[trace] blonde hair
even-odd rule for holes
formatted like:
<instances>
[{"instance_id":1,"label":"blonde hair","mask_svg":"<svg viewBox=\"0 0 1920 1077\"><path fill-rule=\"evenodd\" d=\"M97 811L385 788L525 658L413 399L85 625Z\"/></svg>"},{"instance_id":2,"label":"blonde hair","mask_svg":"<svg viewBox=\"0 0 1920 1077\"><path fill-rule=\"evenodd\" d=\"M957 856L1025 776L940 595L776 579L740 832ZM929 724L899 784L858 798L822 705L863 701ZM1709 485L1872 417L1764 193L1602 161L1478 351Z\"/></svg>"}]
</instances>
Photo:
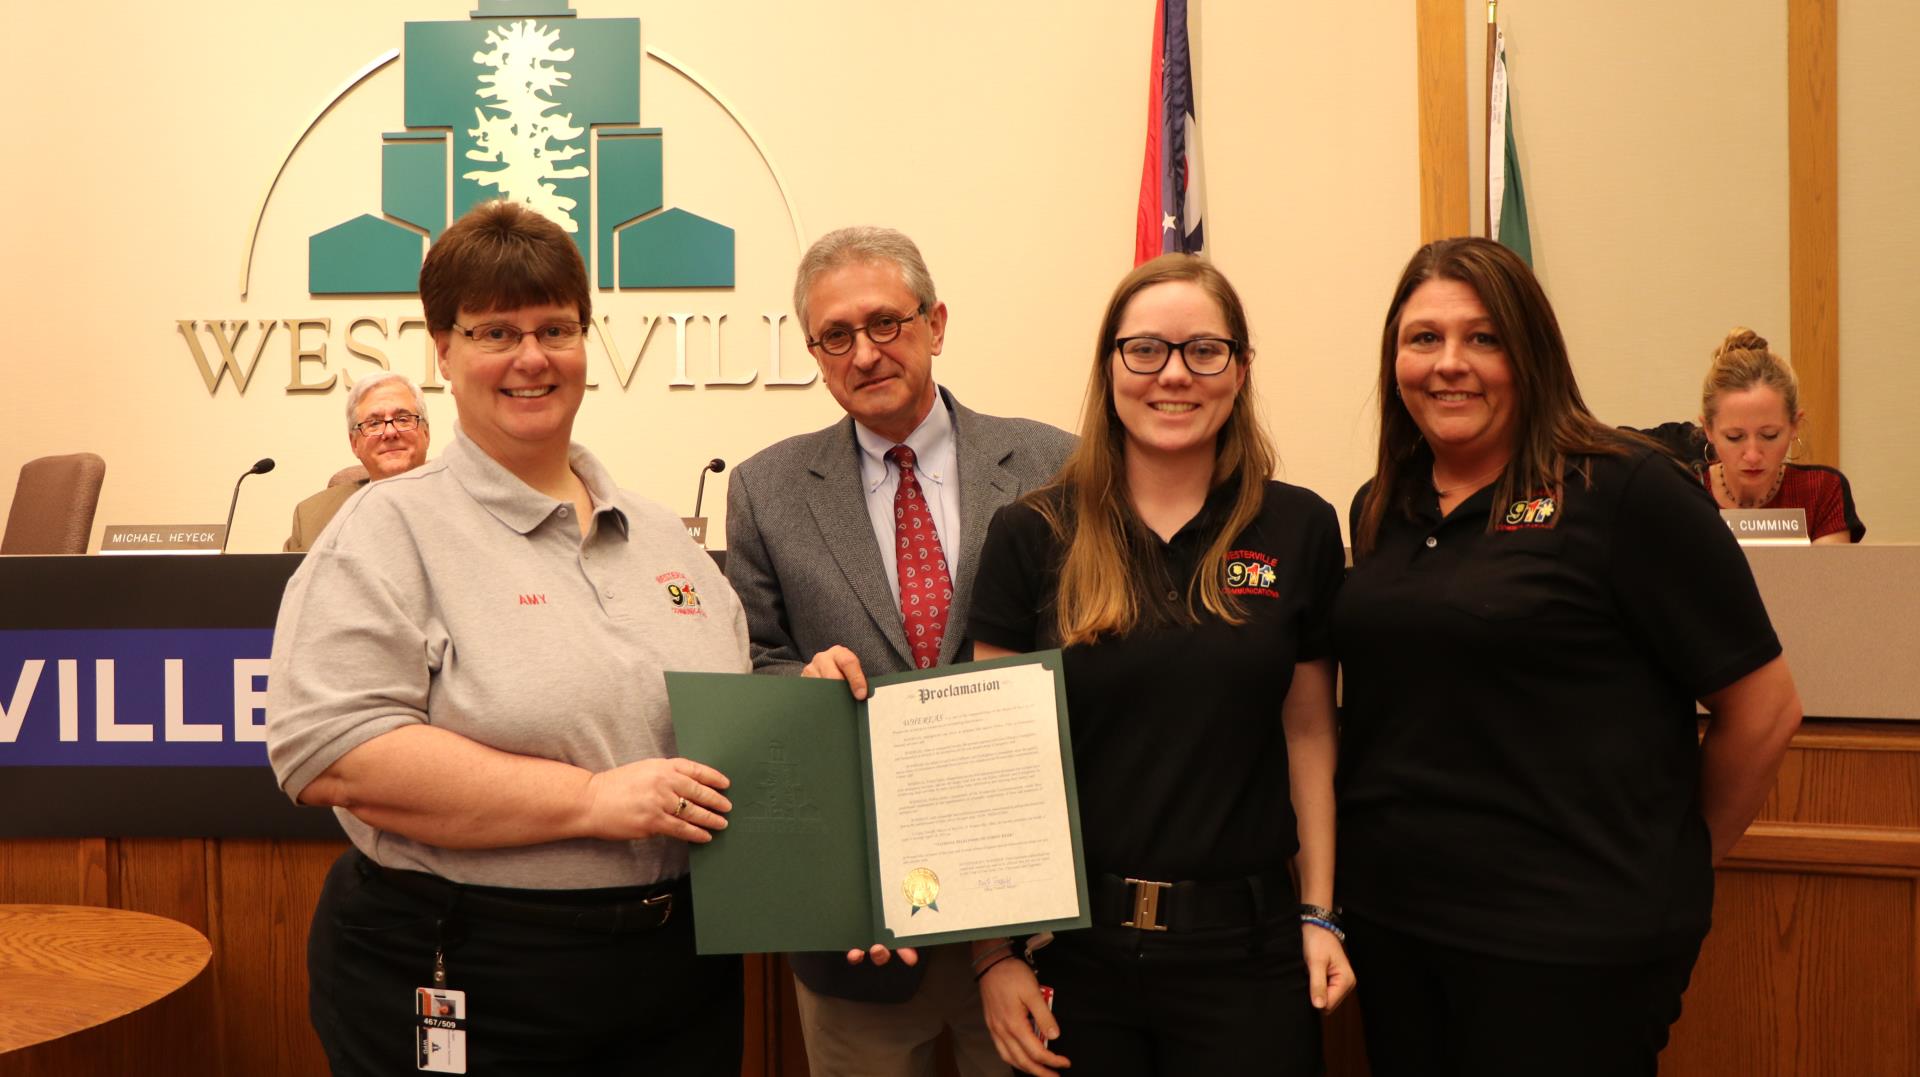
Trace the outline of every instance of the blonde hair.
<instances>
[{"instance_id":1,"label":"blonde hair","mask_svg":"<svg viewBox=\"0 0 1920 1077\"><path fill-rule=\"evenodd\" d=\"M1788 420L1795 421L1800 413L1797 378L1789 362L1771 351L1767 340L1750 329L1736 326L1715 350L1702 389L1702 417L1705 425L1711 426L1716 415L1719 399L1723 394L1748 390L1757 385L1765 385L1778 391L1785 402Z\"/></svg>"},{"instance_id":2,"label":"blonde hair","mask_svg":"<svg viewBox=\"0 0 1920 1077\"><path fill-rule=\"evenodd\" d=\"M1123 635L1138 626L1159 588L1142 579L1133 562L1137 547L1133 537L1146 529L1130 502L1125 465L1125 429L1114 406L1112 362L1118 325L1130 301L1142 290L1164 282L1189 282L1199 287L1219 305L1231 336L1241 346L1235 359L1247 376L1217 437L1211 487L1237 481L1233 506L1185 584L1187 619L1196 624L1203 610L1233 625L1246 621L1237 601L1226 593L1219 568L1234 539L1254 520L1264 503L1265 485L1274 470L1275 451L1255 412L1250 365L1252 357L1244 308L1236 292L1220 271L1201 258L1178 253L1159 256L1133 269L1114 290L1097 333L1078 446L1054 481L1027 498L1043 516L1067 552L1060 575L1056 607L1058 634L1062 645L1092 642L1104 635Z\"/></svg>"}]
</instances>

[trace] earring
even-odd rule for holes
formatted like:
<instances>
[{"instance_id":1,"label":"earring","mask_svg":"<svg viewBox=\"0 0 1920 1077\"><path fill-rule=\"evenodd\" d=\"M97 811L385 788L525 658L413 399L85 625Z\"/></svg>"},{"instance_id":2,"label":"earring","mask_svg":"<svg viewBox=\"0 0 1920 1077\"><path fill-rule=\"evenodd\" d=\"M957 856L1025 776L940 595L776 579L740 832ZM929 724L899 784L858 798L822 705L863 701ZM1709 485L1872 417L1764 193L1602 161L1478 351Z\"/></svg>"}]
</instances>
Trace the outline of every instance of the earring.
<instances>
[{"instance_id":1,"label":"earring","mask_svg":"<svg viewBox=\"0 0 1920 1077\"><path fill-rule=\"evenodd\" d=\"M1797 433L1786 455L1787 461L1795 461L1808 455L1804 439Z\"/></svg>"}]
</instances>

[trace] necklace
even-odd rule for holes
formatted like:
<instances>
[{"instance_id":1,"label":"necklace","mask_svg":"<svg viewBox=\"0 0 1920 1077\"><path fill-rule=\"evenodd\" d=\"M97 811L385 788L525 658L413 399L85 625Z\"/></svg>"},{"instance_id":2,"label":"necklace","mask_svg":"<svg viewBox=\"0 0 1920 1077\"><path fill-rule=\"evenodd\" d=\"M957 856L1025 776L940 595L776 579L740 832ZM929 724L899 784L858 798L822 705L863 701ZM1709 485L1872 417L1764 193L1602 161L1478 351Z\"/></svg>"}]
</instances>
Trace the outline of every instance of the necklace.
<instances>
[{"instance_id":1,"label":"necklace","mask_svg":"<svg viewBox=\"0 0 1920 1077\"><path fill-rule=\"evenodd\" d=\"M1430 475L1438 498L1443 499L1458 492L1476 490L1486 482L1499 474L1507 465L1504 463L1481 475L1446 488L1441 488L1438 480L1436 463Z\"/></svg>"},{"instance_id":2,"label":"necklace","mask_svg":"<svg viewBox=\"0 0 1920 1077\"><path fill-rule=\"evenodd\" d=\"M1771 503L1778 494L1784 482L1785 464L1781 465L1772 484L1764 496L1752 503L1748 503L1735 496L1726 480L1724 464L1717 463L1712 466L1712 472L1726 501L1734 508L1758 508Z\"/></svg>"}]
</instances>

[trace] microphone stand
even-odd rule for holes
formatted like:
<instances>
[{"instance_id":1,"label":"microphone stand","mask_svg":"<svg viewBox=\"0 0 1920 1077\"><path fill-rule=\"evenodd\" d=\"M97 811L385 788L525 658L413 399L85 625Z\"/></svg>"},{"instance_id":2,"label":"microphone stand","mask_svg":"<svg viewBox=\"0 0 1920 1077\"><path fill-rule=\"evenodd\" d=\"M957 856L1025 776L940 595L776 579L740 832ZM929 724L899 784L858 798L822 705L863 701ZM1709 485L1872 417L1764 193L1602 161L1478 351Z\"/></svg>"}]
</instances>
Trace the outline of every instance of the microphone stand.
<instances>
[{"instance_id":1,"label":"microphone stand","mask_svg":"<svg viewBox=\"0 0 1920 1077\"><path fill-rule=\"evenodd\" d=\"M276 465L272 458L264 458L254 464L237 479L234 487L222 540L220 553L225 554L231 535L231 526L237 506L237 499L241 485L247 477L273 470Z\"/></svg>"},{"instance_id":2,"label":"microphone stand","mask_svg":"<svg viewBox=\"0 0 1920 1077\"><path fill-rule=\"evenodd\" d=\"M720 458L713 458L702 469L700 473L693 516L699 518L704 495L704 484L708 473L719 473L727 467L724 460Z\"/></svg>"}]
</instances>

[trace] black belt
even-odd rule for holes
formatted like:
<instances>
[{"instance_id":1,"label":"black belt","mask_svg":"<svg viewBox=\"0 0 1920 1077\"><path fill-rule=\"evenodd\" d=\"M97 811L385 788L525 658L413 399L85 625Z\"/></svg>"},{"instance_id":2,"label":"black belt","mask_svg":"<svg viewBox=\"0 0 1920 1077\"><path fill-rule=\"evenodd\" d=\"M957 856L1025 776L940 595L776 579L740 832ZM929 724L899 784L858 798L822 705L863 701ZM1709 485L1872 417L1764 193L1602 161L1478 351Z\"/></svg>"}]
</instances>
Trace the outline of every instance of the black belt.
<instances>
[{"instance_id":1,"label":"black belt","mask_svg":"<svg viewBox=\"0 0 1920 1077\"><path fill-rule=\"evenodd\" d=\"M1095 927L1121 926L1147 931L1186 932L1214 928L1251 927L1272 917L1278 909L1292 912L1294 887L1289 871L1282 869L1256 875L1220 880L1172 882L1098 874L1089 879L1091 918Z\"/></svg>"},{"instance_id":2,"label":"black belt","mask_svg":"<svg viewBox=\"0 0 1920 1077\"><path fill-rule=\"evenodd\" d=\"M682 877L649 886L580 891L513 890L509 897L499 888L459 884L431 874L384 867L361 855L357 863L361 874L399 891L440 905L447 910L479 918L614 934L647 931L662 927L670 920L676 901L690 898L688 879Z\"/></svg>"}]
</instances>

